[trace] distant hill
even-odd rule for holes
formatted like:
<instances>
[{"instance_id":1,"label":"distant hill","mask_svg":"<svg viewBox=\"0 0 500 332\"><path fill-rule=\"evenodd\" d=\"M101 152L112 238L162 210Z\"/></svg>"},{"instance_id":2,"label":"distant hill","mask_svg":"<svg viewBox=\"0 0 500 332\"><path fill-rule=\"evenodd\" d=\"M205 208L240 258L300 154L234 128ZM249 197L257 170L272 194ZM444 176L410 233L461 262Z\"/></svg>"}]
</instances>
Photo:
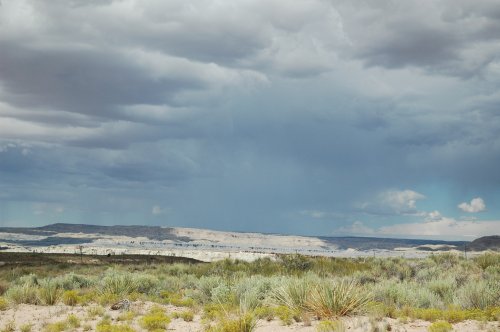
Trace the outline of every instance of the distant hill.
<instances>
[{"instance_id":1,"label":"distant hill","mask_svg":"<svg viewBox=\"0 0 500 332\"><path fill-rule=\"evenodd\" d=\"M30 228L16 227L0 227L0 232L48 236L54 236L55 234L70 233L96 234L116 236L145 237L154 240L172 240L184 242L189 241L189 238L175 236L177 235L172 234L172 228L168 228L156 226L151 226L135 225L125 226L121 225L111 226L80 224L54 223L46 226Z\"/></svg>"},{"instance_id":2,"label":"distant hill","mask_svg":"<svg viewBox=\"0 0 500 332\"><path fill-rule=\"evenodd\" d=\"M417 239L391 238L363 237L320 237L334 245L337 245L339 249L355 248L359 250L365 250L378 249L393 250L396 248L400 248L419 247L419 250L430 251L450 250L451 249L461 248L469 242L465 241L449 241L439 240ZM432 249L427 245L442 245L442 249Z\"/></svg>"},{"instance_id":3,"label":"distant hill","mask_svg":"<svg viewBox=\"0 0 500 332\"><path fill-rule=\"evenodd\" d=\"M248 246L258 245L254 243L267 239L265 245L270 246L280 246L280 241L295 237L276 234L247 233L214 231L199 229L168 228L166 227L137 225L125 226L121 225L111 226L57 223L40 227L29 228L17 227L0 227L0 232L31 235L36 238L24 238L4 240L4 242L15 243L27 246L45 246L61 244L74 244L89 243L104 236L115 236L142 237L157 241L168 240L188 245L200 241L208 241L214 244L226 244L230 241L232 246L239 239L238 243ZM435 251L429 245L440 245L444 248L436 250L447 250L455 248L461 248L470 242L462 241L454 241L390 238L362 237L326 237L322 236L318 237L300 237L315 242L320 241L326 250L334 248L344 250L350 248L361 250L393 250L397 248L412 248L419 247L419 250L428 251ZM84 238L74 236L75 232L90 235ZM303 242L296 246L309 246ZM485 242L482 246L489 247ZM221 236L226 239L222 241Z\"/></svg>"},{"instance_id":4,"label":"distant hill","mask_svg":"<svg viewBox=\"0 0 500 332\"><path fill-rule=\"evenodd\" d=\"M487 236L481 237L472 241L468 246L468 249L474 251L480 251L487 250L500 251L500 235L494 235L492 236Z\"/></svg>"}]
</instances>

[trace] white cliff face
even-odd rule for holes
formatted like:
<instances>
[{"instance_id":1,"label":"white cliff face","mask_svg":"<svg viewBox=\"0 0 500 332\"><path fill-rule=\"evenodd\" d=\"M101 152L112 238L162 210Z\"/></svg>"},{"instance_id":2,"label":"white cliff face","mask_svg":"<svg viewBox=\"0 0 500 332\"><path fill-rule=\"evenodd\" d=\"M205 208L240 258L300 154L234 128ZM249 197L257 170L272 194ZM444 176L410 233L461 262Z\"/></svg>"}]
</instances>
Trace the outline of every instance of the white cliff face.
<instances>
[{"instance_id":1,"label":"white cliff face","mask_svg":"<svg viewBox=\"0 0 500 332\"><path fill-rule=\"evenodd\" d=\"M132 254L149 255L178 256L186 257L208 262L230 258L251 261L259 258L268 257L273 258L280 253L297 253L307 255L338 257L367 257L371 256L384 257L425 257L433 252L423 251L416 247L395 248L394 250L375 249L371 250L359 250L351 248L340 250L336 245L315 237L311 237L250 233L227 232L189 228L170 228L173 239L165 240L153 240L143 236L139 237L107 235L94 233L59 233L48 236L11 233L0 232L0 247L2 251L80 254L81 249L83 254L96 255ZM62 240L59 245L57 239L74 239L77 244L68 244ZM39 245L32 245L34 241L41 241ZM30 241L29 245L23 243L23 241Z\"/></svg>"},{"instance_id":2,"label":"white cliff face","mask_svg":"<svg viewBox=\"0 0 500 332\"><path fill-rule=\"evenodd\" d=\"M225 251L187 250L180 249L160 250L142 249L118 247L86 246L82 246L82 253L86 255L151 255L168 256L192 258L205 262L209 262L221 260L228 258L246 261L253 261L259 258L267 257L274 259L276 255L268 253L247 252L241 251L237 252ZM0 246L10 246L3 252L24 252L68 254L80 254L80 247L64 245L35 247L13 246L0 242Z\"/></svg>"},{"instance_id":3,"label":"white cliff face","mask_svg":"<svg viewBox=\"0 0 500 332\"><path fill-rule=\"evenodd\" d=\"M318 249L322 247L329 246L329 244L319 238L298 236L280 235L253 233L247 233L227 232L187 228L173 228L172 233L179 237L188 237L194 242L206 244L212 244L216 243L221 244L248 246L274 246L284 248L309 247Z\"/></svg>"},{"instance_id":4,"label":"white cliff face","mask_svg":"<svg viewBox=\"0 0 500 332\"><path fill-rule=\"evenodd\" d=\"M0 232L0 241L4 240L9 241L37 241L42 240L47 238L48 236L35 235L25 234L14 233Z\"/></svg>"}]
</instances>

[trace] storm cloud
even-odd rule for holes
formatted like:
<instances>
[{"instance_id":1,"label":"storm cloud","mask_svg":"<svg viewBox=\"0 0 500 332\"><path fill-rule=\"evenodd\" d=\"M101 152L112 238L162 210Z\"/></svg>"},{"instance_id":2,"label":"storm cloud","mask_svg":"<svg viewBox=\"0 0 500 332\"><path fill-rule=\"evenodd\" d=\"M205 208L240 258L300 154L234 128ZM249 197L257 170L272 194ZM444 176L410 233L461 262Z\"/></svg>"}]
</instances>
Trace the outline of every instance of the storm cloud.
<instances>
[{"instance_id":1,"label":"storm cloud","mask_svg":"<svg viewBox=\"0 0 500 332\"><path fill-rule=\"evenodd\" d=\"M279 1L56 1L2 0L0 14L0 225L40 225L58 221L111 224L152 224L236 230L328 235L376 230L410 230L412 236L433 212L452 225L462 216L457 204L482 196L489 206L480 216L488 221L488 230L499 221L500 147L500 60L500 12L494 1L337 1L317 0L286 3ZM467 233L477 226L481 235L481 223L467 222Z\"/></svg>"}]
</instances>

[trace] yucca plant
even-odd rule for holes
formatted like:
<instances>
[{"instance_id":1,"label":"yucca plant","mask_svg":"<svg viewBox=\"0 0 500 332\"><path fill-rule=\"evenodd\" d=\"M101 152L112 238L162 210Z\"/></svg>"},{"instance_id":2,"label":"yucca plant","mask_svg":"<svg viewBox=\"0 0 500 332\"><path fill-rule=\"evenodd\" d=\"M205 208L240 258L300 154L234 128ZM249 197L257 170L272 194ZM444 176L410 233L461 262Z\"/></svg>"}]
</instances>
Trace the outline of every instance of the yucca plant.
<instances>
[{"instance_id":1,"label":"yucca plant","mask_svg":"<svg viewBox=\"0 0 500 332\"><path fill-rule=\"evenodd\" d=\"M325 283L318 286L315 289L312 293L308 305L309 309L317 316L320 318L331 318L355 314L363 311L370 300L370 296L363 291L355 282L345 280L332 283Z\"/></svg>"},{"instance_id":2,"label":"yucca plant","mask_svg":"<svg viewBox=\"0 0 500 332\"><path fill-rule=\"evenodd\" d=\"M42 303L48 305L52 305L56 304L60 297L61 293L59 286L54 280L50 279L43 279L40 283L40 285L38 291L38 295Z\"/></svg>"},{"instance_id":3,"label":"yucca plant","mask_svg":"<svg viewBox=\"0 0 500 332\"><path fill-rule=\"evenodd\" d=\"M273 293L273 297L278 305L283 305L291 309L300 311L304 311L308 310L309 297L314 286L309 280L304 278L300 279L290 279L284 282L284 284L276 289Z\"/></svg>"}]
</instances>

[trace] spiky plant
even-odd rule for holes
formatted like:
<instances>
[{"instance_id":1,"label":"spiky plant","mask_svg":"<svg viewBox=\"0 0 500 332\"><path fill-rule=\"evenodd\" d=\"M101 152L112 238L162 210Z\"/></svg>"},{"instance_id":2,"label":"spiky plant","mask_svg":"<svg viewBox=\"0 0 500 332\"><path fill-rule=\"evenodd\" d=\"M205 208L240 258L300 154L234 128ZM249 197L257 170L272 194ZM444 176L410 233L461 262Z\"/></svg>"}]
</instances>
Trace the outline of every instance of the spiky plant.
<instances>
[{"instance_id":1,"label":"spiky plant","mask_svg":"<svg viewBox=\"0 0 500 332\"><path fill-rule=\"evenodd\" d=\"M48 305L52 305L56 304L59 299L61 295L61 291L58 284L54 280L50 279L44 279L40 281L40 285L38 290L38 294L40 299L42 303Z\"/></svg>"},{"instance_id":2,"label":"spiky plant","mask_svg":"<svg viewBox=\"0 0 500 332\"><path fill-rule=\"evenodd\" d=\"M325 283L318 286L315 289L312 293L308 305L309 309L317 316L321 318L331 318L355 314L363 311L370 300L370 296L366 293L353 281L342 280L332 283Z\"/></svg>"},{"instance_id":3,"label":"spiky plant","mask_svg":"<svg viewBox=\"0 0 500 332\"><path fill-rule=\"evenodd\" d=\"M278 305L283 305L291 309L301 311L306 311L308 308L309 297L314 286L310 281L304 278L299 279L293 278L295 279L289 279L284 282L282 286L278 287L273 293L273 297Z\"/></svg>"}]
</instances>

